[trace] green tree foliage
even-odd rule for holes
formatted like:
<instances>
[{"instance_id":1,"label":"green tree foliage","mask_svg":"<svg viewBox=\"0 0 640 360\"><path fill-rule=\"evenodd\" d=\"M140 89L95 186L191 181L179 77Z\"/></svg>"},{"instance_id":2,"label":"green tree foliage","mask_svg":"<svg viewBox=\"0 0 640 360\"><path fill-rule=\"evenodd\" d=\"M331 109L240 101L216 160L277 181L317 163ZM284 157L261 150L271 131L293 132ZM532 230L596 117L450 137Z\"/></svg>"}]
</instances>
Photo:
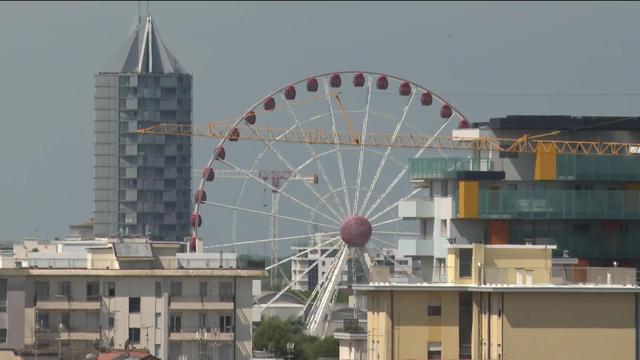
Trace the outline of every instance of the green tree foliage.
<instances>
[{"instance_id":1,"label":"green tree foliage","mask_svg":"<svg viewBox=\"0 0 640 360\"><path fill-rule=\"evenodd\" d=\"M291 359L304 360L316 360L320 357L338 357L338 341L332 337L326 337L323 339L313 336L309 336L304 334L305 325L301 318L291 318L287 320L283 320L273 317L263 317L261 323L254 329L253 336L253 346L254 350L264 350L273 349L277 357L285 357L288 355L292 355ZM287 343L295 343L294 351L290 354L287 351Z\"/></svg>"}]
</instances>

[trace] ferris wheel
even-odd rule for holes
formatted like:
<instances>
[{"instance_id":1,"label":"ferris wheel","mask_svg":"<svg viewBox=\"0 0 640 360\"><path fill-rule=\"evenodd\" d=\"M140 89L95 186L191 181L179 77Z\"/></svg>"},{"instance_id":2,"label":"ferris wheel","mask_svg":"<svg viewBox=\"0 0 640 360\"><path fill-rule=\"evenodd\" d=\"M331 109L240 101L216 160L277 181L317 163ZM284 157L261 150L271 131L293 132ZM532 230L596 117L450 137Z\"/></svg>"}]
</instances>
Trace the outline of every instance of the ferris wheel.
<instances>
[{"instance_id":1,"label":"ferris wheel","mask_svg":"<svg viewBox=\"0 0 640 360\"><path fill-rule=\"evenodd\" d=\"M395 248L399 237L419 235L418 223L402 221L397 212L398 201L418 195L421 189L413 189L408 177L408 158L423 156L428 146L413 148L395 145L399 138L414 135L435 137L444 131L457 127L468 127L467 120L449 103L428 89L410 81L380 73L344 71L315 75L279 88L263 98L237 118L213 125L227 129L213 148L195 195L195 208L191 219L192 237L189 246L192 250L199 235L211 242L206 248L213 249L232 247L240 254L259 254L269 256L272 281L279 277L283 281L276 294L265 306L269 306L322 263L327 269L317 283L300 314L304 316L309 334L322 335L326 315L331 309L348 263L361 262L366 269L374 256L386 256L381 248ZM281 269L293 260L314 251L323 251L320 256L292 276ZM301 246L306 250L290 255L292 246Z\"/></svg>"}]
</instances>

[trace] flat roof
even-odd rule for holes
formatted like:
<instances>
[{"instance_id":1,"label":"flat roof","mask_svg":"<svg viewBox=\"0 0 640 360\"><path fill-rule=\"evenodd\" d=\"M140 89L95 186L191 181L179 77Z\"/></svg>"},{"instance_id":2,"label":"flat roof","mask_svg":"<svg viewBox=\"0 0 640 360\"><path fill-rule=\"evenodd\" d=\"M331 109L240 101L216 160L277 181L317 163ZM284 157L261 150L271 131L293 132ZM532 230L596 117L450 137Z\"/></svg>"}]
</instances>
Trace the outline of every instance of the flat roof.
<instances>
[{"instance_id":1,"label":"flat roof","mask_svg":"<svg viewBox=\"0 0 640 360\"><path fill-rule=\"evenodd\" d=\"M640 131L640 117L610 116L582 116L560 115L508 115L503 117L491 118L488 124L489 128L494 129L513 129L536 130L568 130L572 129L584 131L623 130L633 130Z\"/></svg>"},{"instance_id":2,"label":"flat roof","mask_svg":"<svg viewBox=\"0 0 640 360\"><path fill-rule=\"evenodd\" d=\"M494 292L553 292L600 293L609 293L613 292L620 293L640 293L640 287L636 286L608 285L553 285L549 284L528 286L526 285L473 285L451 284L445 283L441 284L427 283L371 283L369 284L358 284L353 286L354 290L363 291L447 291Z\"/></svg>"},{"instance_id":3,"label":"flat roof","mask_svg":"<svg viewBox=\"0 0 640 360\"><path fill-rule=\"evenodd\" d=\"M61 269L28 268L24 269L0 269L1 276L98 276L121 277L129 277L178 276L182 277L189 276L206 276L229 277L266 277L268 273L264 270L252 269L77 269L69 268Z\"/></svg>"}]
</instances>

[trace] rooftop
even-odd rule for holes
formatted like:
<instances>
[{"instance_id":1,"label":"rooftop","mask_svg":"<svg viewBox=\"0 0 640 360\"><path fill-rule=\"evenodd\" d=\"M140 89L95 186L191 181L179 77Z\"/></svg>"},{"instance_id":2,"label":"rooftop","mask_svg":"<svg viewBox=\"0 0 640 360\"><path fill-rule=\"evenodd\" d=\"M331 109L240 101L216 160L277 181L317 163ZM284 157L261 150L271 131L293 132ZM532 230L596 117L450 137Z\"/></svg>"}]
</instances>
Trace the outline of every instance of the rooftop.
<instances>
[{"instance_id":1,"label":"rooftop","mask_svg":"<svg viewBox=\"0 0 640 360\"><path fill-rule=\"evenodd\" d=\"M476 123L479 125L487 125L492 129L512 129L535 130L587 130L591 131L600 130L640 130L640 117L604 116L580 116L558 115L508 115L504 117L493 118L487 123Z\"/></svg>"},{"instance_id":2,"label":"rooftop","mask_svg":"<svg viewBox=\"0 0 640 360\"><path fill-rule=\"evenodd\" d=\"M168 74L187 73L186 69L181 65L169 49L165 46L160 37L156 24L151 16L147 16L143 25L139 16L137 17L128 36L124 44L100 73L126 73L149 74Z\"/></svg>"}]
</instances>

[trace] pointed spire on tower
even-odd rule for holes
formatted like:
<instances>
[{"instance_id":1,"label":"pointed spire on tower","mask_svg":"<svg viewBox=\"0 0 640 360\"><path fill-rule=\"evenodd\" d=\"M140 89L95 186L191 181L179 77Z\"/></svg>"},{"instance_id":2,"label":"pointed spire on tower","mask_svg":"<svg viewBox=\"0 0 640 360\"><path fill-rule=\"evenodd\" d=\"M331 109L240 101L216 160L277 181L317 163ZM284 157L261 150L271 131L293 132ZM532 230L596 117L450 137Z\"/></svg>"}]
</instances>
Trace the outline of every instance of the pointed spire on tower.
<instances>
[{"instance_id":1,"label":"pointed spire on tower","mask_svg":"<svg viewBox=\"0 0 640 360\"><path fill-rule=\"evenodd\" d=\"M144 26L142 26L139 14L135 21L124 45L103 70L102 73L185 73L187 72L161 40L157 27L152 17L148 15L145 20Z\"/></svg>"}]
</instances>

